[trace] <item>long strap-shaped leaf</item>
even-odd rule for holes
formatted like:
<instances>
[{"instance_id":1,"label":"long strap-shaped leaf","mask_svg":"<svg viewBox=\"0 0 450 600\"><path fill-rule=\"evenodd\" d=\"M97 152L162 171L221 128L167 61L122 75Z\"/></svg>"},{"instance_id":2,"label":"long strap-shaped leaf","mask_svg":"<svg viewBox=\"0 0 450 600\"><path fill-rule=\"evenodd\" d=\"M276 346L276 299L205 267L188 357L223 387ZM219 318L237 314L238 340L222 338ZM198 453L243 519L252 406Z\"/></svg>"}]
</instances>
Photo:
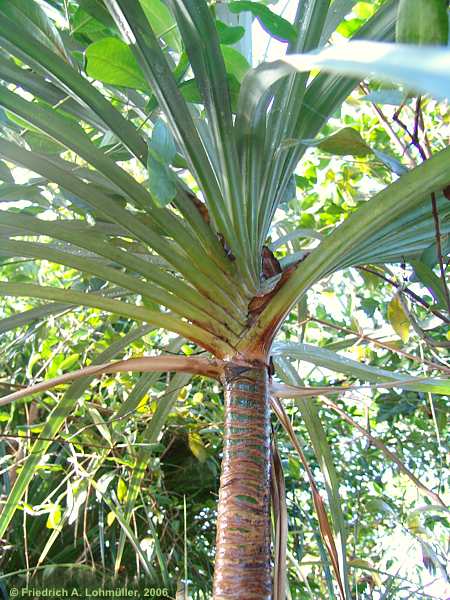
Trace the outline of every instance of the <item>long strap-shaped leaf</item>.
<instances>
[{"instance_id":1,"label":"long strap-shaped leaf","mask_svg":"<svg viewBox=\"0 0 450 600\"><path fill-rule=\"evenodd\" d=\"M73 308L71 305L56 303L43 306L18 313L16 313L9 317L0 320L0 335L12 330L32 323L41 321L47 318L48 316L61 314Z\"/></svg>"},{"instance_id":2,"label":"long strap-shaped leaf","mask_svg":"<svg viewBox=\"0 0 450 600\"><path fill-rule=\"evenodd\" d=\"M346 543L347 535L345 520L341 507L342 501L339 491L339 481L334 464L330 446L316 407L310 400L298 399L297 402L318 462L323 475L329 503L338 556L339 568L346 595L350 598ZM285 383L300 386L302 382L298 374L289 362L280 356L276 356L275 361L277 372Z\"/></svg>"},{"instance_id":3,"label":"long strap-shaped leaf","mask_svg":"<svg viewBox=\"0 0 450 600\"><path fill-rule=\"evenodd\" d=\"M153 31L144 13L137 0L106 0L106 4L123 36L133 51L144 75L165 113L175 137L183 150L190 167L205 195L209 199L214 199L219 208L223 201L219 186L212 165L195 125L187 105L179 90L175 79ZM219 214L213 214L219 228L228 239L228 235L231 231L231 224L225 212Z\"/></svg>"},{"instance_id":4,"label":"long strap-shaped leaf","mask_svg":"<svg viewBox=\"0 0 450 600\"><path fill-rule=\"evenodd\" d=\"M396 373L361 363L327 349L304 343L276 343L272 349L274 356L289 358L306 361L315 365L362 380L380 384L388 381L391 388L398 383L399 388L446 395L450 393L450 381L441 379L417 377Z\"/></svg>"},{"instance_id":5,"label":"long strap-shaped leaf","mask_svg":"<svg viewBox=\"0 0 450 600\"><path fill-rule=\"evenodd\" d=\"M227 212L232 220L240 250L236 255L241 262L241 270L249 271L250 247L249 248L246 214L246 208L240 184L240 171L233 127L230 96L228 82L217 33L210 11L205 0L169 0L179 26L199 88L203 98L208 118L208 123L214 138L216 155L218 159L219 173L223 197L227 206ZM256 271L252 274L247 274L256 282Z\"/></svg>"},{"instance_id":6,"label":"long strap-shaped leaf","mask_svg":"<svg viewBox=\"0 0 450 600\"><path fill-rule=\"evenodd\" d=\"M1 79L19 86L30 93L35 97L43 99L44 101L53 106L63 103L65 112L92 125L101 131L109 131L109 127L102 121L86 106L82 105L72 98L68 97L62 90L47 80L43 76L24 68L19 67L13 60L6 59L0 55L0 67Z\"/></svg>"},{"instance_id":7,"label":"long strap-shaped leaf","mask_svg":"<svg viewBox=\"0 0 450 600\"><path fill-rule=\"evenodd\" d=\"M65 220L47 221L27 215L3 211L0 215L0 227L12 225L11 235L38 234L45 235L55 239L65 241L87 250L127 268L131 272L143 275L146 279L155 283L160 287L223 323L230 320L230 327L237 335L244 324L235 321L235 317L228 319L230 315L219 305L199 295L197 291L182 280L153 265L146 259L123 250L112 244L103 236L98 233L95 227L87 225L83 226L83 222Z\"/></svg>"},{"instance_id":8,"label":"long strap-shaped leaf","mask_svg":"<svg viewBox=\"0 0 450 600\"><path fill-rule=\"evenodd\" d=\"M361 78L352 78L333 73L320 72L307 87L302 103L297 106L297 119L293 135L295 139L314 138L329 118L345 100L358 83ZM397 13L397 0L387 0L367 22L357 31L352 39L363 40L370 40L391 41L394 36ZM306 149L306 147L299 145L287 151L282 177L277 192L277 197L272 200L276 203L282 195L292 173Z\"/></svg>"},{"instance_id":9,"label":"long strap-shaped leaf","mask_svg":"<svg viewBox=\"0 0 450 600\"><path fill-rule=\"evenodd\" d=\"M48 244L10 240L6 241L0 240L0 252L13 252L14 256L45 260L73 268L85 273L89 273L150 300L171 310L174 314L187 319L215 335L232 337L232 333L226 325L220 324L215 317L208 316L201 308L196 308L181 296L175 296L156 285L149 286L146 282L123 272L94 260L90 257L84 257L68 252L63 251Z\"/></svg>"},{"instance_id":10,"label":"long strap-shaped leaf","mask_svg":"<svg viewBox=\"0 0 450 600\"><path fill-rule=\"evenodd\" d=\"M0 405L8 404L15 400L40 392L45 391L59 385L88 376L98 376L106 373L131 372L150 372L171 371L202 375L218 379L223 371L224 363L218 360L209 360L201 357L169 356L164 356L143 357L128 359L105 364L97 364L93 366L85 367L77 371L66 373L58 377L24 388L0 398Z\"/></svg>"},{"instance_id":11,"label":"long strap-shaped leaf","mask_svg":"<svg viewBox=\"0 0 450 600\"><path fill-rule=\"evenodd\" d=\"M274 297L260 316L258 323L248 337L253 337L258 330L265 330L269 327L273 328L274 320L285 314L303 293L326 274L333 272L358 245L363 245L372 231L376 231L404 217L407 212L414 210L429 198L429 194L433 192L438 193L450 183L450 147L436 154L436 155L383 190L355 212L319 245L301 264Z\"/></svg>"},{"instance_id":12,"label":"long strap-shaped leaf","mask_svg":"<svg viewBox=\"0 0 450 600\"><path fill-rule=\"evenodd\" d=\"M278 85L274 95L273 105L268 116L266 143L263 160L264 183L261 193L265 206L272 207L275 199L281 173L283 169L283 151L280 152L280 145L283 139L292 139L295 134L295 129L302 105L308 79L308 73L296 73L287 78ZM297 39L288 46L288 54L308 52L318 47L329 9L330 0L308 0L303 2L299 2L295 22L298 27ZM273 216L273 207L269 211L265 210L261 211L263 217L258 224L258 229L261 234L265 231ZM278 153L278 161L273 159Z\"/></svg>"},{"instance_id":13,"label":"long strap-shaped leaf","mask_svg":"<svg viewBox=\"0 0 450 600\"><path fill-rule=\"evenodd\" d=\"M52 287L47 287L31 284L21 284L0 282L0 295L37 298L94 308L121 315L135 320L154 323L159 326L179 334L193 341L203 347L225 354L235 350L228 343L197 326L189 323L170 313L159 312L95 294L87 294L75 291Z\"/></svg>"},{"instance_id":14,"label":"long strap-shaped leaf","mask_svg":"<svg viewBox=\"0 0 450 600\"><path fill-rule=\"evenodd\" d=\"M0 140L0 154L10 160L44 176L84 200L102 214L108 221L113 220L122 227L129 230L133 237L137 237L155 250L161 256L176 267L180 273L202 293L208 298L215 298L222 306L226 306L231 312L236 308L225 289L196 269L190 262L185 255L181 254L173 244L161 236L146 223L142 222L138 217L126 210L96 187L86 183L68 171L53 163L50 159L30 152L6 140ZM222 285L227 286L227 279ZM239 318L239 312L235 315Z\"/></svg>"},{"instance_id":15,"label":"long strap-shaped leaf","mask_svg":"<svg viewBox=\"0 0 450 600\"><path fill-rule=\"evenodd\" d=\"M128 121L103 97L101 93L86 81L80 74L57 55L33 38L24 34L19 24L13 21L2 14L0 20L0 43L12 54L21 58L28 64L48 76L71 97L82 105L86 106L96 114L98 118L106 124L130 150L135 156L145 163L147 155L147 147L144 141L137 131L133 124Z\"/></svg>"},{"instance_id":16,"label":"long strap-shaped leaf","mask_svg":"<svg viewBox=\"0 0 450 600\"><path fill-rule=\"evenodd\" d=\"M198 238L189 232L183 224L169 210L156 208L148 191L131 176L94 145L80 127L54 111L27 101L0 85L0 105L16 114L75 152L100 171L107 179L115 184L127 198L131 198L138 207L146 211L150 216L156 227L161 228L164 233L171 236L186 252L198 269L202 270L209 276L214 279L222 278L226 282L222 272L211 260L198 243Z\"/></svg>"}]
</instances>

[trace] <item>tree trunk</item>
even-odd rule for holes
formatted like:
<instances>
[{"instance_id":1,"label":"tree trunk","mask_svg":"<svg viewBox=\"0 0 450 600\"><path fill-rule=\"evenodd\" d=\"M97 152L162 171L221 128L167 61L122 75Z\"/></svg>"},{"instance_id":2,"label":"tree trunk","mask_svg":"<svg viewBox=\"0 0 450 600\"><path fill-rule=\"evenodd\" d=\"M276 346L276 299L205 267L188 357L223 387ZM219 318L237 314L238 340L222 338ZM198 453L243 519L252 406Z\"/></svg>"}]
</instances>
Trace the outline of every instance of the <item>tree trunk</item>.
<instances>
[{"instance_id":1,"label":"tree trunk","mask_svg":"<svg viewBox=\"0 0 450 600\"><path fill-rule=\"evenodd\" d=\"M214 592L214 600L270 600L272 596L269 507L270 487L270 417L268 387L268 374L266 365L246 368L231 365L226 368L224 376L225 398L225 416L224 443L218 508Z\"/></svg>"}]
</instances>

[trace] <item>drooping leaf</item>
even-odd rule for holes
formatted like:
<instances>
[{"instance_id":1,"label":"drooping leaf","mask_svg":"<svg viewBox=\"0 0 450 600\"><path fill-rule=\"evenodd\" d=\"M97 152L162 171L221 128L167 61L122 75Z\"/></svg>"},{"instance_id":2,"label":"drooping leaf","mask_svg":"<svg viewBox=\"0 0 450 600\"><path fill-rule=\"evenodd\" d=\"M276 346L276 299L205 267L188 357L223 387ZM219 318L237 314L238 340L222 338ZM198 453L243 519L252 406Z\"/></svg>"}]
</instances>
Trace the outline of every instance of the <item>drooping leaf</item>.
<instances>
[{"instance_id":1,"label":"drooping leaf","mask_svg":"<svg viewBox=\"0 0 450 600\"><path fill-rule=\"evenodd\" d=\"M147 166L148 168L148 183L150 192L158 203L162 206L164 206L173 200L176 194L176 185L174 176L170 169L169 165L174 159L176 155L176 147L171 133L165 124L162 120L158 120L154 128L151 140L149 142L149 149Z\"/></svg>"},{"instance_id":2,"label":"drooping leaf","mask_svg":"<svg viewBox=\"0 0 450 600\"><path fill-rule=\"evenodd\" d=\"M208 454L201 437L198 433L194 432L190 432L188 436L188 441L189 447L192 453L201 463L205 462L208 457Z\"/></svg>"},{"instance_id":3,"label":"drooping leaf","mask_svg":"<svg viewBox=\"0 0 450 600\"><path fill-rule=\"evenodd\" d=\"M397 333L404 343L408 343L410 332L410 323L407 315L403 307L398 294L396 294L389 303L388 306L387 313L389 321L395 332Z\"/></svg>"},{"instance_id":4,"label":"drooping leaf","mask_svg":"<svg viewBox=\"0 0 450 600\"><path fill-rule=\"evenodd\" d=\"M444 289L444 285L442 281L433 271L428 265L416 259L415 261L411 261L411 265L413 266L416 277L420 281L428 288L437 304L442 307L445 307L447 303Z\"/></svg>"},{"instance_id":5,"label":"drooping leaf","mask_svg":"<svg viewBox=\"0 0 450 600\"><path fill-rule=\"evenodd\" d=\"M319 148L321 150L331 154L342 155L365 156L372 152L371 148L366 144L360 134L353 127L346 127L329 136L315 140L302 140L303 143Z\"/></svg>"},{"instance_id":6,"label":"drooping leaf","mask_svg":"<svg viewBox=\"0 0 450 600\"><path fill-rule=\"evenodd\" d=\"M86 71L89 76L104 83L137 89L148 90L148 86L142 74L135 58L129 46L124 42L117 38L111 37L106 37L91 44L85 51L86 67Z\"/></svg>"},{"instance_id":7,"label":"drooping leaf","mask_svg":"<svg viewBox=\"0 0 450 600\"><path fill-rule=\"evenodd\" d=\"M312 364L365 381L377 383L398 381L398 388L448 395L450 391L450 382L446 379L413 377L407 374L403 374L358 362L350 358L327 349L303 343L286 343L276 342L272 349L273 356L288 357L305 361Z\"/></svg>"},{"instance_id":8,"label":"drooping leaf","mask_svg":"<svg viewBox=\"0 0 450 600\"><path fill-rule=\"evenodd\" d=\"M116 494L118 499L120 503L123 503L126 497L127 493L127 486L123 478L120 477L118 481Z\"/></svg>"},{"instance_id":9,"label":"drooping leaf","mask_svg":"<svg viewBox=\"0 0 450 600\"><path fill-rule=\"evenodd\" d=\"M403 165L400 161L393 157L377 149L371 148L373 153L388 169L397 175L400 176L404 174L408 171L407 167Z\"/></svg>"},{"instance_id":10,"label":"drooping leaf","mask_svg":"<svg viewBox=\"0 0 450 600\"><path fill-rule=\"evenodd\" d=\"M169 164L174 160L177 151L175 142L172 133L162 119L158 119L155 124L153 130L150 144L152 149L165 161Z\"/></svg>"},{"instance_id":11,"label":"drooping leaf","mask_svg":"<svg viewBox=\"0 0 450 600\"><path fill-rule=\"evenodd\" d=\"M250 12L257 18L264 30L268 32L273 37L282 42L294 42L297 36L297 31L291 23L265 6L258 2L244 0L230 2L228 5L229 10L234 13L238 13L246 11Z\"/></svg>"}]
</instances>

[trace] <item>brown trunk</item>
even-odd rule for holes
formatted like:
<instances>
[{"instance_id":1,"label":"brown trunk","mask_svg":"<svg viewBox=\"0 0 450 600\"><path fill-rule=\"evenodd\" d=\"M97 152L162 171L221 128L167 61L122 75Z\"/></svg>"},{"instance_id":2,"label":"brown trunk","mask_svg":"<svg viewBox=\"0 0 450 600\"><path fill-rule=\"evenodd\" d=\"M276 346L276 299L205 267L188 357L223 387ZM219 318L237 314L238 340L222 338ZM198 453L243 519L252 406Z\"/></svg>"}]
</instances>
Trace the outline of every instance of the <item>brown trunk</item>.
<instances>
[{"instance_id":1,"label":"brown trunk","mask_svg":"<svg viewBox=\"0 0 450 600\"><path fill-rule=\"evenodd\" d=\"M216 552L214 584L214 600L269 600L272 596L269 507L270 487L270 416L268 390L268 374L266 365L245 368L231 365L224 372L225 402L224 444L218 508Z\"/></svg>"}]
</instances>

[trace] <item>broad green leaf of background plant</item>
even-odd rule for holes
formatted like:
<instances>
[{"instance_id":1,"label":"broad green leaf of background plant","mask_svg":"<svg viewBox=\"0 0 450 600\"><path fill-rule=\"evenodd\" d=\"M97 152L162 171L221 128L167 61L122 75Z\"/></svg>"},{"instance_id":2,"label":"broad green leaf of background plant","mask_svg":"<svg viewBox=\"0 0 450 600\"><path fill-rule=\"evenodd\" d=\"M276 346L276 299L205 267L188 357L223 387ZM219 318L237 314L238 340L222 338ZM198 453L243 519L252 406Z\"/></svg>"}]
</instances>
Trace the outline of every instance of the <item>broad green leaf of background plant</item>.
<instances>
[{"instance_id":1,"label":"broad green leaf of background plant","mask_svg":"<svg viewBox=\"0 0 450 600\"><path fill-rule=\"evenodd\" d=\"M239 13L245 11L251 12L258 20L263 28L273 37L283 42L294 42L297 36L297 32L294 26L288 21L265 6L258 2L244 0L230 2L228 5L229 10L234 13Z\"/></svg>"},{"instance_id":2,"label":"broad green leaf of background plant","mask_svg":"<svg viewBox=\"0 0 450 600\"><path fill-rule=\"evenodd\" d=\"M86 66L86 71L89 76L104 83L137 89L148 90L148 86L142 74L135 58L128 45L120 39L112 37L108 37L97 41L87 47L85 54Z\"/></svg>"},{"instance_id":3,"label":"broad green leaf of background plant","mask_svg":"<svg viewBox=\"0 0 450 600\"><path fill-rule=\"evenodd\" d=\"M313 140L302 140L302 143L316 147L323 151L331 154L340 155L366 156L372 152L369 146L364 141L360 134L354 128L346 127L327 137L320 138Z\"/></svg>"},{"instance_id":4,"label":"broad green leaf of background plant","mask_svg":"<svg viewBox=\"0 0 450 600\"><path fill-rule=\"evenodd\" d=\"M219 41L221 45L231 45L235 44L244 36L245 32L245 28L241 26L232 26L228 25L222 21L217 19L216 22L216 26L219 37Z\"/></svg>"},{"instance_id":5,"label":"broad green leaf of background plant","mask_svg":"<svg viewBox=\"0 0 450 600\"><path fill-rule=\"evenodd\" d=\"M160 0L139 0L143 10L156 36L162 38L171 48L177 52L181 52L181 43L179 33L176 27L175 21L167 6Z\"/></svg>"}]
</instances>

